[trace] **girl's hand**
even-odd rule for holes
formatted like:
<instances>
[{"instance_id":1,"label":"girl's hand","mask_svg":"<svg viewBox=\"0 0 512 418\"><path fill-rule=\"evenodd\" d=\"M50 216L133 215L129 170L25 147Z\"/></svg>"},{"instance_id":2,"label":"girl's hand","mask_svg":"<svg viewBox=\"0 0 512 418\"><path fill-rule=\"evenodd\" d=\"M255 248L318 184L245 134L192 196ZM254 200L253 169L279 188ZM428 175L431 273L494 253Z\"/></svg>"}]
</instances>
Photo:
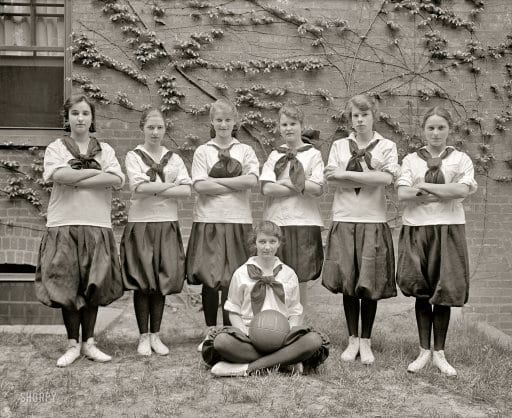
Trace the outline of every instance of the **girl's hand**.
<instances>
[{"instance_id":1,"label":"girl's hand","mask_svg":"<svg viewBox=\"0 0 512 418\"><path fill-rule=\"evenodd\" d=\"M436 196L432 194L419 189L419 190L416 194L417 197L418 195L418 202L422 204L425 204L434 202L438 202L440 201L439 197Z\"/></svg>"},{"instance_id":2,"label":"girl's hand","mask_svg":"<svg viewBox=\"0 0 512 418\"><path fill-rule=\"evenodd\" d=\"M249 336L249 331L248 327L244 325L240 325L239 329L246 335Z\"/></svg>"},{"instance_id":3,"label":"girl's hand","mask_svg":"<svg viewBox=\"0 0 512 418\"><path fill-rule=\"evenodd\" d=\"M276 183L279 184L297 192L299 192L296 187L291 181L290 179L284 179L276 181L278 182Z\"/></svg>"},{"instance_id":4,"label":"girl's hand","mask_svg":"<svg viewBox=\"0 0 512 418\"><path fill-rule=\"evenodd\" d=\"M424 190L424 189L426 185L426 183L424 182L420 182L413 186L417 188L417 189Z\"/></svg>"},{"instance_id":5,"label":"girl's hand","mask_svg":"<svg viewBox=\"0 0 512 418\"><path fill-rule=\"evenodd\" d=\"M329 166L329 165L325 167L324 171L324 175L328 180L335 179L342 180L344 175L344 170L334 166Z\"/></svg>"}]
</instances>

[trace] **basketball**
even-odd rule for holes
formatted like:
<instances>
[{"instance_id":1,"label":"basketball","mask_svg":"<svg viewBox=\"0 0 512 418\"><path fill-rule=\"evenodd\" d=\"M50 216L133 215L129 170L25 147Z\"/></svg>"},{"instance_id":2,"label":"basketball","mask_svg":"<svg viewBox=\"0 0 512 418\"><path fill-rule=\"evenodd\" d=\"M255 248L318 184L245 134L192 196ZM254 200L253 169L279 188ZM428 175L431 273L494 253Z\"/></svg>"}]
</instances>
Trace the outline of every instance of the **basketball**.
<instances>
[{"instance_id":1,"label":"basketball","mask_svg":"<svg viewBox=\"0 0 512 418\"><path fill-rule=\"evenodd\" d=\"M289 322L285 316L276 310L264 310L254 316L249 328L249 337L254 346L260 351L266 353L274 352L283 346L284 341L290 330Z\"/></svg>"}]
</instances>

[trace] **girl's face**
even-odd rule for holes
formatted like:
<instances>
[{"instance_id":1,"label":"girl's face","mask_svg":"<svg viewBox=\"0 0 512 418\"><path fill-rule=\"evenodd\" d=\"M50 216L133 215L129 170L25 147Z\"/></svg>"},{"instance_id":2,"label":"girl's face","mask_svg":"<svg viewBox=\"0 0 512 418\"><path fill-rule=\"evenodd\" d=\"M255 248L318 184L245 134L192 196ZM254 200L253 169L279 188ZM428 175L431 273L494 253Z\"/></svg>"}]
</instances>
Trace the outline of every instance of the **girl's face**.
<instances>
[{"instance_id":1,"label":"girl's face","mask_svg":"<svg viewBox=\"0 0 512 418\"><path fill-rule=\"evenodd\" d=\"M92 121L92 112L90 106L86 102L83 101L76 103L69 109L68 114L68 119L70 127L71 133L77 136L82 136L88 134Z\"/></svg>"},{"instance_id":2,"label":"girl's face","mask_svg":"<svg viewBox=\"0 0 512 418\"><path fill-rule=\"evenodd\" d=\"M235 118L233 114L230 110L219 109L214 112L211 121L216 133L216 137L223 138L231 138L233 129L236 123Z\"/></svg>"},{"instance_id":3,"label":"girl's face","mask_svg":"<svg viewBox=\"0 0 512 418\"><path fill-rule=\"evenodd\" d=\"M432 148L436 148L438 149L446 147L448 135L450 130L449 125L446 119L440 116L436 115L431 115L425 122L424 129L424 133L427 145Z\"/></svg>"},{"instance_id":4,"label":"girl's face","mask_svg":"<svg viewBox=\"0 0 512 418\"><path fill-rule=\"evenodd\" d=\"M352 105L351 112L351 117L352 125L356 132L357 133L366 133L373 132L373 126L374 120L372 111L370 109L364 110L358 108Z\"/></svg>"},{"instance_id":5,"label":"girl's face","mask_svg":"<svg viewBox=\"0 0 512 418\"><path fill-rule=\"evenodd\" d=\"M256 245L257 255L263 257L274 257L280 245L280 241L278 237L261 232L257 234L256 241Z\"/></svg>"},{"instance_id":6,"label":"girl's face","mask_svg":"<svg viewBox=\"0 0 512 418\"><path fill-rule=\"evenodd\" d=\"M147 118L144 124L143 130L144 134L144 139L146 144L155 146L156 145L160 145L162 141L165 134L165 123L163 119L160 114L156 113L150 113Z\"/></svg>"},{"instance_id":7,"label":"girl's face","mask_svg":"<svg viewBox=\"0 0 512 418\"><path fill-rule=\"evenodd\" d=\"M284 114L280 116L280 122L279 127L282 138L288 143L293 143L300 140L302 132L302 128L301 124L299 120L288 116Z\"/></svg>"}]
</instances>

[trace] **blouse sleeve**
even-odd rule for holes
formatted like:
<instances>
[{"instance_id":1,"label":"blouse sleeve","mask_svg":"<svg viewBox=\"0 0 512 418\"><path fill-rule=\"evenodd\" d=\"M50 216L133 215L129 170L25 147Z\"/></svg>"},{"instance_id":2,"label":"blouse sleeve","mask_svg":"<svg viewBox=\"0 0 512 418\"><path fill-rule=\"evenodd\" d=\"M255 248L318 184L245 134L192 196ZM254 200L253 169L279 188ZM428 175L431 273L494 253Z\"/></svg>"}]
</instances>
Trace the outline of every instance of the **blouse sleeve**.
<instances>
[{"instance_id":1,"label":"blouse sleeve","mask_svg":"<svg viewBox=\"0 0 512 418\"><path fill-rule=\"evenodd\" d=\"M262 168L262 170L260 178L260 182L276 182L277 180L274 170L275 165L276 161L276 152L272 151Z\"/></svg>"},{"instance_id":2,"label":"blouse sleeve","mask_svg":"<svg viewBox=\"0 0 512 418\"><path fill-rule=\"evenodd\" d=\"M334 142L333 141L329 155L328 162L328 166L336 167L340 167L342 166L338 151L338 146L339 140Z\"/></svg>"},{"instance_id":3,"label":"blouse sleeve","mask_svg":"<svg viewBox=\"0 0 512 418\"><path fill-rule=\"evenodd\" d=\"M293 276L292 278L294 285L293 289L291 293L291 297L286 302L289 316L298 316L303 314L303 308L300 302L300 289L298 280L297 276L295 272L293 272Z\"/></svg>"},{"instance_id":4,"label":"blouse sleeve","mask_svg":"<svg viewBox=\"0 0 512 418\"><path fill-rule=\"evenodd\" d=\"M129 184L130 191L134 192L140 184L149 182L150 180L148 175L144 171L139 161L139 159L133 151L129 151L126 156L125 161L125 165L127 173Z\"/></svg>"},{"instance_id":5,"label":"blouse sleeve","mask_svg":"<svg viewBox=\"0 0 512 418\"><path fill-rule=\"evenodd\" d=\"M175 162L177 169L177 175L174 183L177 185L189 185L193 182L192 181L189 175L186 167L182 159L179 155L175 154L174 153Z\"/></svg>"},{"instance_id":6,"label":"blouse sleeve","mask_svg":"<svg viewBox=\"0 0 512 418\"><path fill-rule=\"evenodd\" d=\"M399 178L395 181L395 187L406 186L413 187L414 182L414 178L411 163L411 153L403 159Z\"/></svg>"},{"instance_id":7,"label":"blouse sleeve","mask_svg":"<svg viewBox=\"0 0 512 418\"><path fill-rule=\"evenodd\" d=\"M101 144L102 150L102 168L103 172L113 174L117 176L121 179L121 184L113 188L120 190L124 186L125 180L125 176L121 169L121 167L115 155L114 149L108 144L103 143Z\"/></svg>"},{"instance_id":8,"label":"blouse sleeve","mask_svg":"<svg viewBox=\"0 0 512 418\"><path fill-rule=\"evenodd\" d=\"M469 194L472 194L476 192L478 185L474 178L474 169L473 164L471 160L467 154L463 153L459 165L459 174L455 180L458 183L462 184L466 184L469 188Z\"/></svg>"},{"instance_id":9,"label":"blouse sleeve","mask_svg":"<svg viewBox=\"0 0 512 418\"><path fill-rule=\"evenodd\" d=\"M396 144L390 141L389 142L389 146L383 150L383 160L381 168L380 166L380 171L387 172L392 175L394 181L396 182L400 175L400 167L398 163L398 156Z\"/></svg>"},{"instance_id":10,"label":"blouse sleeve","mask_svg":"<svg viewBox=\"0 0 512 418\"><path fill-rule=\"evenodd\" d=\"M242 310L243 298L244 292L240 282L241 275L244 268L246 269L246 265L243 265L235 271L232 277L229 288L228 295L227 299L224 305L224 310L231 312L241 315L242 313L241 308Z\"/></svg>"},{"instance_id":11,"label":"blouse sleeve","mask_svg":"<svg viewBox=\"0 0 512 418\"><path fill-rule=\"evenodd\" d=\"M64 152L63 153L64 147L59 146L61 140L56 140L48 145L45 151L43 166L44 166L43 176L44 182L52 181L53 175L57 169L69 166L67 162L67 158Z\"/></svg>"},{"instance_id":12,"label":"blouse sleeve","mask_svg":"<svg viewBox=\"0 0 512 418\"><path fill-rule=\"evenodd\" d=\"M315 183L321 186L325 185L324 184L324 165L322 157L320 151L316 151L312 159L311 170L309 173L306 173L306 179Z\"/></svg>"},{"instance_id":13,"label":"blouse sleeve","mask_svg":"<svg viewBox=\"0 0 512 418\"><path fill-rule=\"evenodd\" d=\"M259 178L259 162L257 158L256 154L252 147L246 145L246 149L244 153L244 156L242 164L242 171L243 175L252 174Z\"/></svg>"},{"instance_id":14,"label":"blouse sleeve","mask_svg":"<svg viewBox=\"0 0 512 418\"><path fill-rule=\"evenodd\" d=\"M196 149L194 154L193 161L191 169L192 183L196 183L198 181L203 180L207 180L209 176L208 175L208 171L206 155L205 146L202 145Z\"/></svg>"}]
</instances>

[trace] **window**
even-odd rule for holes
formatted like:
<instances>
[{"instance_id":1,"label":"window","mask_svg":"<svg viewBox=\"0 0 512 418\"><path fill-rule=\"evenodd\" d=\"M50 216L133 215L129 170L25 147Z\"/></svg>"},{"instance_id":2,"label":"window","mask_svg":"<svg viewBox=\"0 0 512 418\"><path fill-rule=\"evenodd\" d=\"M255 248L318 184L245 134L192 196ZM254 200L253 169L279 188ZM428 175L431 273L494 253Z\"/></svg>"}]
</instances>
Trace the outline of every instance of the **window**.
<instances>
[{"instance_id":1,"label":"window","mask_svg":"<svg viewBox=\"0 0 512 418\"><path fill-rule=\"evenodd\" d=\"M64 99L71 91L69 79L71 75L71 63L69 55L69 37L71 30L70 12L72 0L13 0L9 1L0 1L0 128L20 128L27 129L62 128L62 121L59 115Z\"/></svg>"}]
</instances>

